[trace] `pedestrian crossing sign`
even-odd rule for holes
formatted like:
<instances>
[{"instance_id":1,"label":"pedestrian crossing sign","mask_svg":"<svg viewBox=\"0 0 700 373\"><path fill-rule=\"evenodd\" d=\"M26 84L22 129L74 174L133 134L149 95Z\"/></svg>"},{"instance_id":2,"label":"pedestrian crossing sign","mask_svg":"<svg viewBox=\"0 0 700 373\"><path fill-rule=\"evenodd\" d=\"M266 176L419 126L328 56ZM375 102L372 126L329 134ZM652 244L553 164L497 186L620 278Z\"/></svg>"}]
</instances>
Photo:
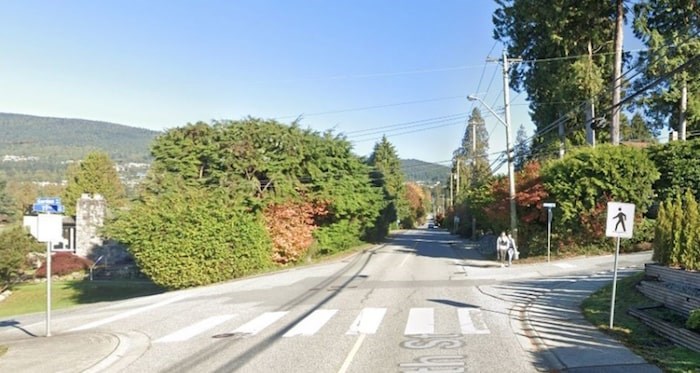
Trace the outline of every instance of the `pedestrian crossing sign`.
<instances>
[{"instance_id":1,"label":"pedestrian crossing sign","mask_svg":"<svg viewBox=\"0 0 700 373\"><path fill-rule=\"evenodd\" d=\"M606 225L606 237L632 238L633 234L633 228L635 213L635 205L630 203L608 202Z\"/></svg>"}]
</instances>

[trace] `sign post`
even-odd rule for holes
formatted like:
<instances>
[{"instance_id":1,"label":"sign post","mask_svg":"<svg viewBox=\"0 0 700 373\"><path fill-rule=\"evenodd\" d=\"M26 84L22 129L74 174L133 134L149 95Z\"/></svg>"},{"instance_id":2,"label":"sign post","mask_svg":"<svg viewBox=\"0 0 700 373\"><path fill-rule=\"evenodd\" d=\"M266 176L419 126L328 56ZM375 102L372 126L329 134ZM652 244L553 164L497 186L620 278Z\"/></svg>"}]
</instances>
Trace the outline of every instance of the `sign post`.
<instances>
[{"instance_id":1,"label":"sign post","mask_svg":"<svg viewBox=\"0 0 700 373\"><path fill-rule=\"evenodd\" d=\"M635 205L630 203L608 202L606 225L606 236L617 238L616 243L614 262L614 271L609 328L613 328L614 313L618 267L618 262L620 242L620 238L632 238L635 209Z\"/></svg>"},{"instance_id":2,"label":"sign post","mask_svg":"<svg viewBox=\"0 0 700 373\"><path fill-rule=\"evenodd\" d=\"M38 213L36 235L37 241L42 242L46 242L46 292L47 296L46 303L46 337L51 337L51 280L52 276L51 267L51 258L53 246L52 242L57 242L62 240L62 215L56 215L65 211L60 198L38 198L33 206L33 212Z\"/></svg>"},{"instance_id":3,"label":"sign post","mask_svg":"<svg viewBox=\"0 0 700 373\"><path fill-rule=\"evenodd\" d=\"M547 262L550 262L550 258L551 236L551 232L552 212L552 208L553 208L557 207L555 203L543 203L543 207L547 208L548 212L548 224L547 245Z\"/></svg>"}]
</instances>

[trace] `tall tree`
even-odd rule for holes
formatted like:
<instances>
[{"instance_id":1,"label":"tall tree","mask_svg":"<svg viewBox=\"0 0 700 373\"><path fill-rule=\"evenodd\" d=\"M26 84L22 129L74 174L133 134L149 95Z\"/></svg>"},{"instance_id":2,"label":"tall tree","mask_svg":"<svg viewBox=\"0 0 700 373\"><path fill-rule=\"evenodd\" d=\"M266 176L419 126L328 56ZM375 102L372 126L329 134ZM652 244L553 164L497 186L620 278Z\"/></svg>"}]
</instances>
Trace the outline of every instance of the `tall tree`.
<instances>
[{"instance_id":1,"label":"tall tree","mask_svg":"<svg viewBox=\"0 0 700 373\"><path fill-rule=\"evenodd\" d=\"M479 109L475 107L470 115L460 147L453 152L453 172L456 174L459 170L459 188L455 188L456 192L455 195L458 196L472 188L482 185L488 180L492 173L490 167L488 156L488 151L489 147L488 140L489 135L483 118Z\"/></svg>"},{"instance_id":2,"label":"tall tree","mask_svg":"<svg viewBox=\"0 0 700 373\"><path fill-rule=\"evenodd\" d=\"M14 203L12 198L6 189L6 180L0 180L0 215L4 215L8 218L11 218L18 214L14 207Z\"/></svg>"},{"instance_id":3,"label":"tall tree","mask_svg":"<svg viewBox=\"0 0 700 373\"><path fill-rule=\"evenodd\" d=\"M692 58L697 58L697 52L700 48L700 6L696 0L643 0L634 5L635 18L634 25L634 33L647 47L647 51L640 54L638 59L643 75L638 84L642 86L663 76ZM686 129L700 129L700 66L696 63L688 69L684 70L646 91L639 103L645 107L645 112L653 121L654 127L658 129L669 128L680 132L679 139L685 139Z\"/></svg>"},{"instance_id":4,"label":"tall tree","mask_svg":"<svg viewBox=\"0 0 700 373\"><path fill-rule=\"evenodd\" d=\"M373 151L368 160L368 164L373 168L372 177L376 185L383 188L385 197L386 207L382 214L384 221L390 224L398 220L405 218L408 214L408 206L405 200L404 184L405 180L401 167L400 160L393 145L383 136L380 142L375 144Z\"/></svg>"},{"instance_id":5,"label":"tall tree","mask_svg":"<svg viewBox=\"0 0 700 373\"><path fill-rule=\"evenodd\" d=\"M640 113L635 113L630 122L622 121L621 132L621 139L627 141L637 141L654 143L656 140L646 121Z\"/></svg>"},{"instance_id":6,"label":"tall tree","mask_svg":"<svg viewBox=\"0 0 700 373\"><path fill-rule=\"evenodd\" d=\"M518 130L516 137L514 149L514 167L516 171L522 170L528 158L530 149L529 139L526 131L524 125L521 125Z\"/></svg>"},{"instance_id":7,"label":"tall tree","mask_svg":"<svg viewBox=\"0 0 700 373\"><path fill-rule=\"evenodd\" d=\"M583 105L590 102L596 107L601 107L601 102L608 103L609 89L604 83L612 73L613 34L616 8L612 2L595 0L496 0L499 7L493 15L494 38L505 44L508 55L522 58L525 62L513 64L510 71L510 86L518 92L525 91L529 96L531 116L539 136L535 137L532 146L541 154L553 142L558 142L556 119L566 116L567 139L575 144L585 143Z\"/></svg>"},{"instance_id":8,"label":"tall tree","mask_svg":"<svg viewBox=\"0 0 700 373\"><path fill-rule=\"evenodd\" d=\"M96 151L88 154L81 162L72 164L67 171L67 175L68 183L63 195L63 202L67 214L74 215L77 201L83 193L98 194L102 195L110 207L121 207L125 201L125 193L123 185L120 180L114 163L106 152Z\"/></svg>"}]
</instances>

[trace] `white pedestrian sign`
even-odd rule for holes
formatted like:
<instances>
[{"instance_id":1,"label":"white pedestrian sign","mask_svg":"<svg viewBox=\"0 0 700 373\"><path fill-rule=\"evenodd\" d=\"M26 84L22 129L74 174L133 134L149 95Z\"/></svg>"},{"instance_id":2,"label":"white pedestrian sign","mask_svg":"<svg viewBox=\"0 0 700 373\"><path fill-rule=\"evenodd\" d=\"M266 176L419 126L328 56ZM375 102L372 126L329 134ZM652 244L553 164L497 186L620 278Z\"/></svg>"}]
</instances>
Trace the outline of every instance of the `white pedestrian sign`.
<instances>
[{"instance_id":1,"label":"white pedestrian sign","mask_svg":"<svg viewBox=\"0 0 700 373\"><path fill-rule=\"evenodd\" d=\"M635 205L630 203L608 202L606 225L606 237L628 238L632 238L633 234L633 228L635 213Z\"/></svg>"}]
</instances>

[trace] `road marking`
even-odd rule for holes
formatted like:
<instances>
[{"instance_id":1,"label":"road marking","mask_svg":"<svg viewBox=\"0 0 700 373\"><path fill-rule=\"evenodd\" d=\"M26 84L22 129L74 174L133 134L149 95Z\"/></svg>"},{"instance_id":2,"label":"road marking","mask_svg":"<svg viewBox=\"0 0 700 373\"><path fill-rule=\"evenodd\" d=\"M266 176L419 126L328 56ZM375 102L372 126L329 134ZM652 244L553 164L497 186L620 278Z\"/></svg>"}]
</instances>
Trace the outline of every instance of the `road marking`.
<instances>
[{"instance_id":1,"label":"road marking","mask_svg":"<svg viewBox=\"0 0 700 373\"><path fill-rule=\"evenodd\" d=\"M461 330L462 334L490 334L490 331L487 326L483 320L483 313L479 309L471 308L458 308L458 316Z\"/></svg>"},{"instance_id":2,"label":"road marking","mask_svg":"<svg viewBox=\"0 0 700 373\"><path fill-rule=\"evenodd\" d=\"M409 254L405 254L404 253L405 257L402 261L399 266L399 268L403 266L408 259L410 258L410 255Z\"/></svg>"},{"instance_id":3,"label":"road marking","mask_svg":"<svg viewBox=\"0 0 700 373\"><path fill-rule=\"evenodd\" d=\"M339 373L345 373L349 367L355 355L356 355L366 336L366 334L360 334L358 338L353 347L346 358L338 372Z\"/></svg>"},{"instance_id":4,"label":"road marking","mask_svg":"<svg viewBox=\"0 0 700 373\"><path fill-rule=\"evenodd\" d=\"M338 310L316 310L299 322L293 328L283 335L283 337L290 337L299 335L303 335L307 336L315 334L320 328L324 326L337 311Z\"/></svg>"},{"instance_id":5,"label":"road marking","mask_svg":"<svg viewBox=\"0 0 700 373\"><path fill-rule=\"evenodd\" d=\"M197 323L184 328L172 333L154 341L155 343L164 342L178 342L185 341L193 337L217 326L233 318L236 315L221 315L207 318Z\"/></svg>"},{"instance_id":6,"label":"road marking","mask_svg":"<svg viewBox=\"0 0 700 373\"><path fill-rule=\"evenodd\" d=\"M410 308L408 320L405 328L404 335L430 334L434 334L434 312L433 308Z\"/></svg>"},{"instance_id":7,"label":"road marking","mask_svg":"<svg viewBox=\"0 0 700 373\"><path fill-rule=\"evenodd\" d=\"M143 307L134 309L100 320L77 327L68 331L71 332L85 330L93 328L122 319L160 307L173 303L177 302L184 299L188 297L187 295L180 295L160 302Z\"/></svg>"},{"instance_id":8,"label":"road marking","mask_svg":"<svg viewBox=\"0 0 700 373\"><path fill-rule=\"evenodd\" d=\"M278 312L267 312L260 315L254 319L239 327L232 332L234 334L238 334L255 335L264 329L284 316L289 312L285 311L280 311Z\"/></svg>"},{"instance_id":9,"label":"road marking","mask_svg":"<svg viewBox=\"0 0 700 373\"><path fill-rule=\"evenodd\" d=\"M567 263L555 263L554 265L561 268L565 269L576 268L576 265L571 264Z\"/></svg>"},{"instance_id":10,"label":"road marking","mask_svg":"<svg viewBox=\"0 0 700 373\"><path fill-rule=\"evenodd\" d=\"M369 334L375 334L385 315L387 308L364 308L353 322L346 334L346 335Z\"/></svg>"}]
</instances>

